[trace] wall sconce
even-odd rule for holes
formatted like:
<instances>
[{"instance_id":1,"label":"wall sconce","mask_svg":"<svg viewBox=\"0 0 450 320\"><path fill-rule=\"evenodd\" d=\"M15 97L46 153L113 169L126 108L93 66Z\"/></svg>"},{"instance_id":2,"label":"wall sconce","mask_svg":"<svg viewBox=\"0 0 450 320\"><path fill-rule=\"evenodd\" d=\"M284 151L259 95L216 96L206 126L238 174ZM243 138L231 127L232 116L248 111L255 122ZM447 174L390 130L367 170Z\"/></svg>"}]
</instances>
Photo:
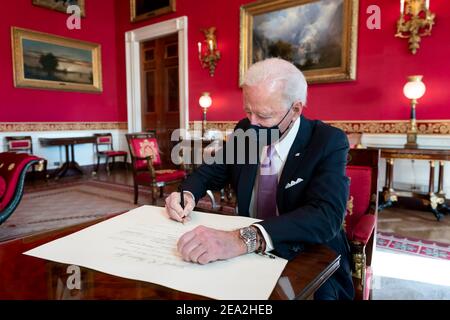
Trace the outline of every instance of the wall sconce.
<instances>
[{"instance_id":1,"label":"wall sconce","mask_svg":"<svg viewBox=\"0 0 450 320\"><path fill-rule=\"evenodd\" d=\"M199 57L201 64L203 68L208 68L211 77L214 76L216 66L221 57L220 53L217 49L217 43L215 33L216 29L215 27L211 27L206 29L201 29L205 36L204 45L202 47L202 42L198 42L198 47Z\"/></svg>"},{"instance_id":2,"label":"wall sconce","mask_svg":"<svg viewBox=\"0 0 450 320\"><path fill-rule=\"evenodd\" d=\"M202 137L205 137L206 127L207 120L206 117L207 112L208 108L212 105L212 99L209 92L203 92L201 97L199 99L199 104L202 108L203 110L203 114L202 133Z\"/></svg>"},{"instance_id":3,"label":"wall sconce","mask_svg":"<svg viewBox=\"0 0 450 320\"><path fill-rule=\"evenodd\" d=\"M408 81L405 85L403 89L404 94L407 98L411 100L410 126L410 127L407 133L407 143L405 144L405 148L418 148L417 139L416 109L416 105L419 104L417 100L421 98L425 93L426 89L425 85L422 81L423 76L421 75L408 76Z\"/></svg>"},{"instance_id":4,"label":"wall sconce","mask_svg":"<svg viewBox=\"0 0 450 320\"><path fill-rule=\"evenodd\" d=\"M430 12L430 0L400 0L400 18L397 23L397 32L395 36L401 38L409 38L409 48L415 55L420 45L421 37L431 35L431 31L434 24L435 14Z\"/></svg>"}]
</instances>

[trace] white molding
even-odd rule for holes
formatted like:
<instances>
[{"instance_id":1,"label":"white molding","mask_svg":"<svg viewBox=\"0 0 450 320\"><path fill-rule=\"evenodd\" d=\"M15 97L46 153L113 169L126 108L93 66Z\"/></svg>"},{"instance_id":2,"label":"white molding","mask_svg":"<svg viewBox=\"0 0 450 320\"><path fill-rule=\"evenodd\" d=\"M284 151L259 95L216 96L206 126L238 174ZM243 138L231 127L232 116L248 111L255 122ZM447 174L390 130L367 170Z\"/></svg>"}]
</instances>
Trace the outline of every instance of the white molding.
<instances>
[{"instance_id":1,"label":"white molding","mask_svg":"<svg viewBox=\"0 0 450 320\"><path fill-rule=\"evenodd\" d=\"M40 145L39 138L55 138L91 136L95 133L111 133L113 138L113 145L115 150L119 150L128 151L128 147L125 136L126 130L118 129L111 129L107 130L94 130L52 131L6 132L0 132L0 152L3 152L7 150L4 137L9 136L32 136L33 153L37 156L47 159L48 163L48 170L59 167L54 163L58 163L62 164L65 160L65 150L63 146L54 146L44 147ZM95 144L79 144L74 146L75 150L75 160L82 166L91 165L96 164ZM130 157L128 157L128 162L130 162ZM105 162L102 159L102 164Z\"/></svg>"},{"instance_id":2,"label":"white molding","mask_svg":"<svg viewBox=\"0 0 450 320\"><path fill-rule=\"evenodd\" d=\"M128 125L128 132L138 132L142 130L141 107L141 73L140 68L141 64L140 51L140 43L145 41L175 33L178 33L179 71L179 89L180 111L180 129L188 129L189 115L188 60L188 21L186 16L181 17L154 24L130 31L125 34L126 62L127 95Z\"/></svg>"}]
</instances>

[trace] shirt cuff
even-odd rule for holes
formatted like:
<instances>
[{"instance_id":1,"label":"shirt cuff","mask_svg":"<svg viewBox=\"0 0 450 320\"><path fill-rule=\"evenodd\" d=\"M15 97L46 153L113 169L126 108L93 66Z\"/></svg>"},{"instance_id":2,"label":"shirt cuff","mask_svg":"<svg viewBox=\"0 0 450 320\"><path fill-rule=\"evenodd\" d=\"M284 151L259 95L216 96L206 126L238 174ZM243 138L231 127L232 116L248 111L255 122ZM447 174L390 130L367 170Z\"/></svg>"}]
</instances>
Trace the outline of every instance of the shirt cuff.
<instances>
[{"instance_id":1,"label":"shirt cuff","mask_svg":"<svg viewBox=\"0 0 450 320\"><path fill-rule=\"evenodd\" d=\"M275 249L274 248L271 238L262 225L257 224L253 224L253 226L257 227L260 230L263 237L265 241L266 245L265 252L269 252Z\"/></svg>"},{"instance_id":2,"label":"shirt cuff","mask_svg":"<svg viewBox=\"0 0 450 320\"><path fill-rule=\"evenodd\" d=\"M196 203L195 198L195 197L192 192L185 190L183 190L183 194L185 194L185 193L190 195L194 201L194 203Z\"/></svg>"}]
</instances>

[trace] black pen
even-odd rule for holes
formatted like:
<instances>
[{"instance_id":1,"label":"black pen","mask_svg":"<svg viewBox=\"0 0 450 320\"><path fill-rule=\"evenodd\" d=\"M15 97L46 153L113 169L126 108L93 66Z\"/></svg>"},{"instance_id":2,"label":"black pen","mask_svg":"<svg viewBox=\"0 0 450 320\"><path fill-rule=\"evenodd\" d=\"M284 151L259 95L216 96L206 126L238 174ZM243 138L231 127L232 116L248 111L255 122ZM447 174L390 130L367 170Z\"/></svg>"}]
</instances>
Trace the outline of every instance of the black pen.
<instances>
[{"instance_id":1,"label":"black pen","mask_svg":"<svg viewBox=\"0 0 450 320\"><path fill-rule=\"evenodd\" d=\"M183 210L185 209L184 196L183 188L180 187L180 205ZM185 221L185 217L182 217L182 222L184 225Z\"/></svg>"},{"instance_id":2,"label":"black pen","mask_svg":"<svg viewBox=\"0 0 450 320\"><path fill-rule=\"evenodd\" d=\"M185 206L184 201L184 195L183 188L180 188L180 204L183 210L184 210Z\"/></svg>"}]
</instances>

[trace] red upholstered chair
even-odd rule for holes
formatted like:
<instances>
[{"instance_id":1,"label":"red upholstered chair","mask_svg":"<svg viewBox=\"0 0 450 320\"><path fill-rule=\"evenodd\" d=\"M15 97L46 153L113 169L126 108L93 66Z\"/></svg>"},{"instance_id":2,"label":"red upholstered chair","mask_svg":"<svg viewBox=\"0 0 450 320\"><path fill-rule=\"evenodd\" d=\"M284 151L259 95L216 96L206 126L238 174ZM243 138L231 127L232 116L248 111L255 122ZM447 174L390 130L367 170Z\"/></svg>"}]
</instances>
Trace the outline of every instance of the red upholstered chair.
<instances>
[{"instance_id":1,"label":"red upholstered chair","mask_svg":"<svg viewBox=\"0 0 450 320\"><path fill-rule=\"evenodd\" d=\"M33 166L39 163L42 165L43 159L28 154L9 152L0 153L0 224L2 224L14 211L17 207L22 197L25 177L28 169Z\"/></svg>"},{"instance_id":2,"label":"red upholstered chair","mask_svg":"<svg viewBox=\"0 0 450 320\"><path fill-rule=\"evenodd\" d=\"M8 152L24 153L33 154L33 150L32 137L30 136L10 136L5 138ZM42 171L46 178L48 178L47 167L47 160L41 158L43 165ZM35 166L31 166L34 176L36 172Z\"/></svg>"},{"instance_id":3,"label":"red upholstered chair","mask_svg":"<svg viewBox=\"0 0 450 320\"><path fill-rule=\"evenodd\" d=\"M109 159L112 158L112 163L114 166L116 157L122 157L126 168L127 168L127 159L128 155L126 151L115 151L113 147L113 141L111 133L107 133L103 134L93 134L96 138L96 142L95 144L96 148L97 160L97 164L95 172L98 172L100 164L100 159L105 158L106 171L110 174Z\"/></svg>"},{"instance_id":4,"label":"red upholstered chair","mask_svg":"<svg viewBox=\"0 0 450 320\"><path fill-rule=\"evenodd\" d=\"M366 300L370 298L372 275L371 262L375 241L377 217L378 197L378 163L380 155L380 150L356 149L350 149L348 156L348 163L346 169L346 173L350 180L350 193L344 225L349 242L351 247L353 259L353 278L356 294L355 299L362 299Z\"/></svg>"},{"instance_id":5,"label":"red upholstered chair","mask_svg":"<svg viewBox=\"0 0 450 320\"><path fill-rule=\"evenodd\" d=\"M137 186L141 185L150 186L152 193L152 203L156 203L156 196L159 188L161 198L163 191L163 187L168 184L181 182L186 176L186 172L183 165L180 170L176 169L162 169L160 153L157 140L154 132L146 132L144 133L126 134L126 136L132 159L132 163L134 183L134 203L137 204L139 191Z\"/></svg>"}]
</instances>

